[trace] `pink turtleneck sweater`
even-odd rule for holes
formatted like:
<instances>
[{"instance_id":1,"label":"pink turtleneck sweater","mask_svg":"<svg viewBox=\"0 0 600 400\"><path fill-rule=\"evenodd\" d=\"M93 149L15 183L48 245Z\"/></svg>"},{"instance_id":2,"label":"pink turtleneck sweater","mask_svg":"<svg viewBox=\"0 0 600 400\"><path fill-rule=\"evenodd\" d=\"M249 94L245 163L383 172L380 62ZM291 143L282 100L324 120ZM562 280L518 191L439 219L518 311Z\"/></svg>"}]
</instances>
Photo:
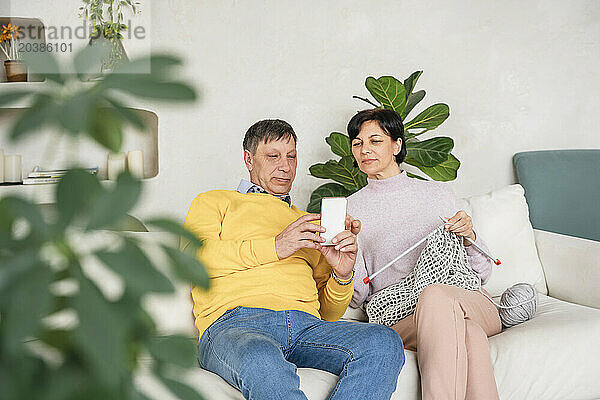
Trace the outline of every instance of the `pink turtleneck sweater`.
<instances>
[{"instance_id":1,"label":"pink turtleneck sweater","mask_svg":"<svg viewBox=\"0 0 600 400\"><path fill-rule=\"evenodd\" d=\"M459 211L455 195L447 185L433 181L424 181L408 177L404 170L402 173L383 180L368 179L367 186L348 197L348 214L362 222L361 232L358 236L359 249L355 266L354 291L350 306L357 308L370 299L376 292L400 281L412 271L420 254L426 243L419 246L376 277L366 286L362 280L381 268L442 224L439 216L452 217ZM488 258L473 246L467 246L466 250L470 267L481 277L483 283L487 282L491 272L492 263ZM476 244L488 251L478 236Z\"/></svg>"}]
</instances>

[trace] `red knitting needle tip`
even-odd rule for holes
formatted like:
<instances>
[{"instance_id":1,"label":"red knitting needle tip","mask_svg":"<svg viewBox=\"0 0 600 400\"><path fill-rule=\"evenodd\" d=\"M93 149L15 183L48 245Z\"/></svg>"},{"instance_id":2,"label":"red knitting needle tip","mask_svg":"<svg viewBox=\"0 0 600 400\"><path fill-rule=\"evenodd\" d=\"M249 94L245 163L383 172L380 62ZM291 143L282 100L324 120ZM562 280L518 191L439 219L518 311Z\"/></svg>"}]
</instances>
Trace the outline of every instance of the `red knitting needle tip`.
<instances>
[{"instance_id":1,"label":"red knitting needle tip","mask_svg":"<svg viewBox=\"0 0 600 400\"><path fill-rule=\"evenodd\" d=\"M497 265L500 265L501 263L502 262L498 259L497 259L493 262Z\"/></svg>"},{"instance_id":2,"label":"red knitting needle tip","mask_svg":"<svg viewBox=\"0 0 600 400\"><path fill-rule=\"evenodd\" d=\"M365 277L363 280L364 284L366 284L370 283L370 281L369 277Z\"/></svg>"}]
</instances>

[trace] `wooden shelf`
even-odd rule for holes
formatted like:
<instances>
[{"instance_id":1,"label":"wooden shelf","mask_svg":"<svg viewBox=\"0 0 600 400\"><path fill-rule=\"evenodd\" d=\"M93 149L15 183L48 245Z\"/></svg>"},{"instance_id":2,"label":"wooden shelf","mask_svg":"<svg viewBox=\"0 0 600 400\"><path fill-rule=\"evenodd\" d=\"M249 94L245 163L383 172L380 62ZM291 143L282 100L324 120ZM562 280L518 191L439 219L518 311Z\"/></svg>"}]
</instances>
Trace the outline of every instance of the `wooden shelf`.
<instances>
[{"instance_id":1,"label":"wooden shelf","mask_svg":"<svg viewBox=\"0 0 600 400\"><path fill-rule=\"evenodd\" d=\"M71 161L78 161L78 164L84 167L99 167L98 175L100 179L107 179L107 163L108 151L85 137L74 143L67 134L60 135L51 127L45 127L39 132L14 143L8 139L8 132L15 120L26 108L0 108L0 149L4 150L4 155L15 154L22 154L22 170L24 178L38 165L45 169L61 169L69 166ZM157 176L159 171L158 158L158 116L154 113L147 110L132 108L146 123L147 128L145 132L141 132L130 126L124 129L124 134L122 151L126 153L131 150L142 150L144 161L144 180ZM13 185L21 189L25 186L42 186L40 185Z\"/></svg>"},{"instance_id":2,"label":"wooden shelf","mask_svg":"<svg viewBox=\"0 0 600 400\"><path fill-rule=\"evenodd\" d=\"M0 186L0 198L7 196L17 196L22 197L36 204L51 204L56 203L55 195L57 183L28 185L20 184L12 184L2 183ZM115 183L115 181L105 180L101 180L100 184L105 187L112 187Z\"/></svg>"}]
</instances>

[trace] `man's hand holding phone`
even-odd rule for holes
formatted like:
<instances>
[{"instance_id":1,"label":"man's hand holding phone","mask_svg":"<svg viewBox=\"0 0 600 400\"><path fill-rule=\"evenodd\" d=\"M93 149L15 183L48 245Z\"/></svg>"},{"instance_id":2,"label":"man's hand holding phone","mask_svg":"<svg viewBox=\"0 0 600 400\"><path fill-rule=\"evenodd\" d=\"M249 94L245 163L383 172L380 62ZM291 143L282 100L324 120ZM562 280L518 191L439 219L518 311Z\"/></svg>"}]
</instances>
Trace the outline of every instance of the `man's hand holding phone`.
<instances>
[{"instance_id":1,"label":"man's hand holding phone","mask_svg":"<svg viewBox=\"0 0 600 400\"><path fill-rule=\"evenodd\" d=\"M325 242L325 239L316 233L325 232L325 228L319 225L312 223L312 221L316 221L321 218L320 214L306 214L290 224L278 235L275 238L275 244L277 255L280 259L286 258L292 255L297 251L303 248L307 248L321 250L321 243Z\"/></svg>"},{"instance_id":2,"label":"man's hand holding phone","mask_svg":"<svg viewBox=\"0 0 600 400\"><path fill-rule=\"evenodd\" d=\"M361 224L359 220L355 220L349 215L345 215L344 226L345 230L339 233L331 240L332 246L324 246L321 244L327 241L316 233L325 233L325 228L312 222L322 219L320 214L306 214L290 224L275 239L276 251L279 259L287 258L302 248L309 248L319 250L334 270L339 279L345 280L351 278L356 258L357 248L356 235L360 232Z\"/></svg>"}]
</instances>

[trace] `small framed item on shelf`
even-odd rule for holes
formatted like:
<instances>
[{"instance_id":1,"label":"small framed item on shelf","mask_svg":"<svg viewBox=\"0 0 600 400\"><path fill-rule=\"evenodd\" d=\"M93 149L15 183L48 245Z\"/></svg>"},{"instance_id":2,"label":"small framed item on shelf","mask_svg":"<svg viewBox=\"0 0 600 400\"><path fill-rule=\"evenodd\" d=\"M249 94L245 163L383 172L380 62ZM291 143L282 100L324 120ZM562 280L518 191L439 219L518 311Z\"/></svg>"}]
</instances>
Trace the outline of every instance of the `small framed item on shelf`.
<instances>
[{"instance_id":1,"label":"small framed item on shelf","mask_svg":"<svg viewBox=\"0 0 600 400\"><path fill-rule=\"evenodd\" d=\"M4 68L0 67L0 82L39 82L45 80L41 77L36 75L32 76L28 74L27 66L23 59L25 53L31 53L43 51L46 47L45 28L43 23L39 19L33 18L0 17L0 60Z\"/></svg>"}]
</instances>

